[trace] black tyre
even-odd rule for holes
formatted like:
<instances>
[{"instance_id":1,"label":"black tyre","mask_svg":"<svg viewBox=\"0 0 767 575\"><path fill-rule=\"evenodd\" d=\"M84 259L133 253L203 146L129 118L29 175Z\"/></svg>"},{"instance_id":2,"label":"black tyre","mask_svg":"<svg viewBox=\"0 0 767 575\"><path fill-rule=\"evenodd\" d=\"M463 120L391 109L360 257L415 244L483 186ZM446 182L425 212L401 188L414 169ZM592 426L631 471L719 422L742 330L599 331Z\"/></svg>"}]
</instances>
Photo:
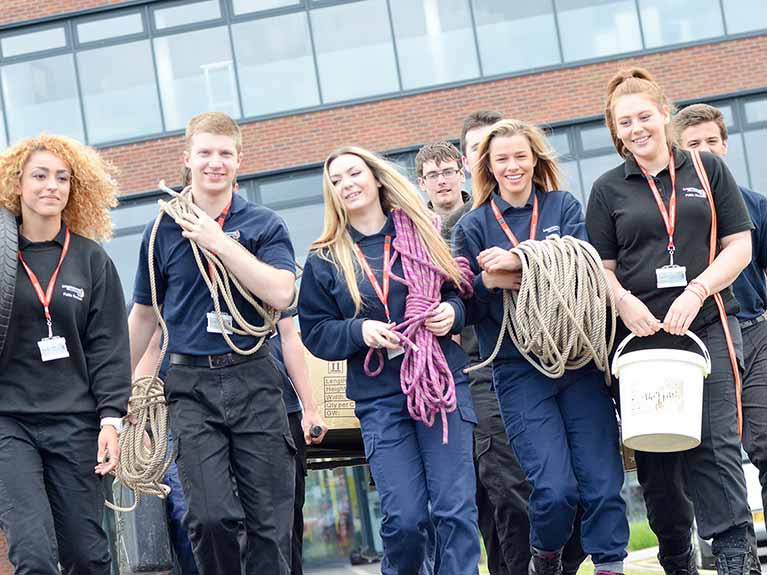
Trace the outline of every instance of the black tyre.
<instances>
[{"instance_id":1,"label":"black tyre","mask_svg":"<svg viewBox=\"0 0 767 575\"><path fill-rule=\"evenodd\" d=\"M17 267L18 233L16 220L14 215L6 209L0 207L0 353L2 353L11 316L14 298Z\"/></svg>"}]
</instances>

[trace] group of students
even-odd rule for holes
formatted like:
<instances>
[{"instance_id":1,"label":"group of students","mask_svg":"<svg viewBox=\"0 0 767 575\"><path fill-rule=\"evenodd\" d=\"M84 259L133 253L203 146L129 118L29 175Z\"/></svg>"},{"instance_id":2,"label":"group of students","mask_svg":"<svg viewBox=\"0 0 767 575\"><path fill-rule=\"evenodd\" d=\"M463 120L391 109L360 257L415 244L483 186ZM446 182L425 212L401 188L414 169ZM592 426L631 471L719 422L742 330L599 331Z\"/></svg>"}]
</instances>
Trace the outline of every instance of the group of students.
<instances>
[{"instance_id":1,"label":"group of students","mask_svg":"<svg viewBox=\"0 0 767 575\"><path fill-rule=\"evenodd\" d=\"M502 292L520 287L522 262L510 249L520 242L560 235L590 242L601 256L620 319L619 335L640 335L637 347L688 349L685 332L692 329L709 348L713 369L705 384L701 446L683 453L636 453L638 472L664 571L676 575L695 573L690 535L694 516L700 536L711 539L720 575L745 575L759 571L740 455L736 380L745 356L743 396L744 445L766 480L762 378L765 303L764 200L738 188L723 159L727 138L722 116L708 106L690 106L674 116L661 87L642 69L619 71L608 85L605 119L623 163L595 180L585 214L573 195L563 190L555 154L538 126L490 113L472 114L461 135L464 157L446 142L428 145L417 156L418 183L431 199L429 207L397 167L363 148L348 145L330 154L323 166L324 229L307 256L297 303L303 344L320 359L347 361L347 396L355 402L368 462L381 499L382 574L478 574L481 532L487 548L491 573L572 574L589 554L597 574L622 573L628 537L615 393L593 363L552 380L534 369L505 335L491 371L466 374L464 369L493 352L503 320ZM188 123L184 156L194 200L189 213L148 226L142 242L130 316L126 318L116 268L94 240L108 238L117 189L108 167L92 150L65 138L44 136L14 147L0 156L0 204L19 215L19 271L9 336L0 356L0 523L17 573L109 573L109 552L100 523L101 501L98 477L112 471L119 458L117 436L127 404L131 376L146 353L157 349L153 291L167 325L170 365L164 386L187 510L184 521L200 573L290 573L297 443L284 404L282 378L265 345L250 355L234 353L222 336L209 289L195 261L190 241L215 254L258 301L282 312L293 304L296 262L285 223L274 213L233 193L243 148L238 126L224 114L206 112ZM248 323L261 325L257 311L235 292L235 303ZM239 348L253 347L254 337L228 334ZM472 196L462 191L464 166L472 173ZM727 325L722 324L713 295L720 293ZM727 341L738 355L731 363Z\"/></svg>"}]
</instances>

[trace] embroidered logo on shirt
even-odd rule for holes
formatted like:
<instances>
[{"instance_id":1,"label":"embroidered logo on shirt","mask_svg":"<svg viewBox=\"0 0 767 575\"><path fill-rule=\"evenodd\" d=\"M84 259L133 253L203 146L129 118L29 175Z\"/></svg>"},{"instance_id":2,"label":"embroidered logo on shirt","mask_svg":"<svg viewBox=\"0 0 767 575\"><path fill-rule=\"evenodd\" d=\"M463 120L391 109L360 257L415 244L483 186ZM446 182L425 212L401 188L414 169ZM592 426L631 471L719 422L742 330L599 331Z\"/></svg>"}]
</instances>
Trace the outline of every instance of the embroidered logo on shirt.
<instances>
[{"instance_id":1,"label":"embroidered logo on shirt","mask_svg":"<svg viewBox=\"0 0 767 575\"><path fill-rule=\"evenodd\" d=\"M559 225L553 225L542 230L545 238L552 237L559 237L561 230Z\"/></svg>"},{"instance_id":2,"label":"embroidered logo on shirt","mask_svg":"<svg viewBox=\"0 0 767 575\"><path fill-rule=\"evenodd\" d=\"M699 188L691 187L684 187L683 190L685 197L706 198L706 194L704 190Z\"/></svg>"},{"instance_id":3,"label":"embroidered logo on shirt","mask_svg":"<svg viewBox=\"0 0 767 575\"><path fill-rule=\"evenodd\" d=\"M70 285L64 284L62 286L62 295L76 300L82 302L84 298L85 294L85 289Z\"/></svg>"},{"instance_id":4,"label":"embroidered logo on shirt","mask_svg":"<svg viewBox=\"0 0 767 575\"><path fill-rule=\"evenodd\" d=\"M239 241L240 237L240 232L239 230L235 230L233 231L226 231L225 234L230 237L238 241Z\"/></svg>"}]
</instances>

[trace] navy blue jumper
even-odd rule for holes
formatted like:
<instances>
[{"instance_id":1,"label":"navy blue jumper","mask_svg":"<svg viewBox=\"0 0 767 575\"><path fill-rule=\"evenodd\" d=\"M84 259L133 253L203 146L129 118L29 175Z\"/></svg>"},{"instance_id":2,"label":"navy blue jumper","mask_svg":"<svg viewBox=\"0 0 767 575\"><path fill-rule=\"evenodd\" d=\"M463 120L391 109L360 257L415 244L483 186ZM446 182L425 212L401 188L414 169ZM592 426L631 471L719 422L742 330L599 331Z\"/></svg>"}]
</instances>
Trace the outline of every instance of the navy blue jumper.
<instances>
[{"instance_id":1,"label":"navy blue jumper","mask_svg":"<svg viewBox=\"0 0 767 575\"><path fill-rule=\"evenodd\" d=\"M623 476L614 406L602 375L592 364L575 371L568 371L561 379L550 379L539 372L524 359L506 334L499 354L493 363L493 379L510 442L533 488L529 503L532 547L545 551L557 551L567 543L572 531L578 504L583 506L582 541L584 551L592 555L595 565L606 565L623 561L628 540L625 504L620 494ZM467 257L475 274L475 297L467 305L467 323L476 325L481 357L488 357L494 348L500 330L503 310L501 290L488 290L482 282L477 258L480 252L494 246L509 250L512 245L497 221L488 201L463 217L454 228L453 243L457 255ZM543 192L535 186L532 191L538 197L539 215L536 238L543 239L549 235L570 236L587 240L581 204L569 192L557 191ZM532 193L523 207L515 208L494 192L492 197L515 236L521 241L529 239L533 200Z\"/></svg>"},{"instance_id":2,"label":"navy blue jumper","mask_svg":"<svg viewBox=\"0 0 767 575\"><path fill-rule=\"evenodd\" d=\"M462 370L468 363L468 357L449 335L438 338L456 382L457 409L448 415L449 443L442 446L442 424L439 415L431 428L413 420L409 415L400 384L401 356L385 360L382 372L375 379L365 375L363 365L368 349L363 340L362 325L365 320L387 321L384 308L366 275L358 269L358 284L364 305L358 315L342 272L314 251L307 259L302 278L298 309L303 342L314 355L329 361L347 360L347 396L356 402L355 412L360 421L367 460L380 495L383 515L381 530L384 552L381 570L384 575L418 574L424 563L431 521L437 532L436 572L470 574L478 573L479 545L475 497L476 489L472 453L472 432L476 419L470 397L467 380ZM379 233L366 236L349 227L351 238L360 247L381 286L385 235L397 236L390 216ZM392 278L388 302L392 321L399 323L404 320L407 287ZM455 318L452 333L459 334L464 324L464 305L453 286L446 282L442 291L443 299L455 308ZM399 257L391 268L394 274L404 278Z\"/></svg>"}]
</instances>

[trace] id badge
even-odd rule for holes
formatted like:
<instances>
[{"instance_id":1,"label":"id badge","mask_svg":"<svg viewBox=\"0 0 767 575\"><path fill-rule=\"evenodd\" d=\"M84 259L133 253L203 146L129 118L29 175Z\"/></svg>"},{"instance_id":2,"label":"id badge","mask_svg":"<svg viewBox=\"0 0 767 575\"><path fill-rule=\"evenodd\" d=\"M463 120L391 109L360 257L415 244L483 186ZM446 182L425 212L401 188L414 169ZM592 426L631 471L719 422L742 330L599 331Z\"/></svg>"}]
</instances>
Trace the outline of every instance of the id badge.
<instances>
[{"instance_id":1,"label":"id badge","mask_svg":"<svg viewBox=\"0 0 767 575\"><path fill-rule=\"evenodd\" d=\"M686 270L686 266L668 265L660 268L656 269L657 284L657 288L687 287Z\"/></svg>"},{"instance_id":2,"label":"id badge","mask_svg":"<svg viewBox=\"0 0 767 575\"><path fill-rule=\"evenodd\" d=\"M389 360L393 359L403 354L404 354L404 349L402 346L392 349L391 348L387 348L387 356Z\"/></svg>"},{"instance_id":3,"label":"id badge","mask_svg":"<svg viewBox=\"0 0 767 575\"><path fill-rule=\"evenodd\" d=\"M65 337L55 336L54 337L44 338L37 342L40 350L42 362L46 362L69 357Z\"/></svg>"},{"instance_id":4,"label":"id badge","mask_svg":"<svg viewBox=\"0 0 767 575\"><path fill-rule=\"evenodd\" d=\"M207 332L220 334L224 332L224 328L227 334L233 334L231 328L233 320L230 314L223 312L221 314L221 318L224 324L223 327L219 322L216 312L207 312Z\"/></svg>"}]
</instances>

